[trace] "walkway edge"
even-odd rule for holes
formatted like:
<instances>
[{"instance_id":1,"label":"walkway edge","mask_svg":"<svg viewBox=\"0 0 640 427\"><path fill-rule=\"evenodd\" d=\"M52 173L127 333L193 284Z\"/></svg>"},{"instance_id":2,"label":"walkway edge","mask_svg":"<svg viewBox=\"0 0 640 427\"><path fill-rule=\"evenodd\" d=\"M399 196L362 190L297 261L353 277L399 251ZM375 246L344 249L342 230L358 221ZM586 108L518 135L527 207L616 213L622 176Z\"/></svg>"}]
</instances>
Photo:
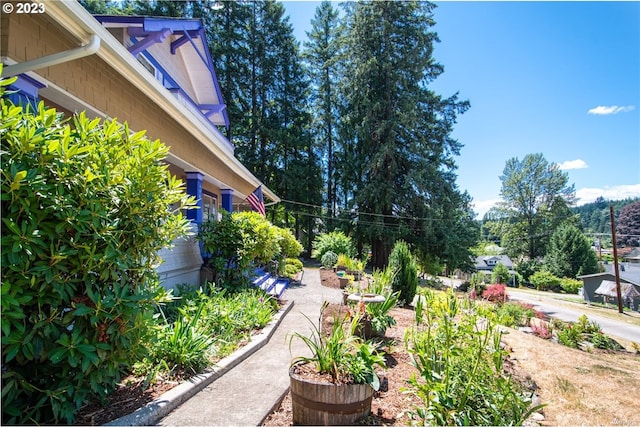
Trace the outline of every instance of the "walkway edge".
<instances>
[{"instance_id":1,"label":"walkway edge","mask_svg":"<svg viewBox=\"0 0 640 427\"><path fill-rule=\"evenodd\" d=\"M294 301L290 300L274 316L272 320L257 335L253 336L251 342L220 361L206 372L193 377L186 382L177 386L130 414L119 418L103 425L106 426L131 426L154 425L174 409L203 389L261 348L266 345L284 318L294 305Z\"/></svg>"}]
</instances>

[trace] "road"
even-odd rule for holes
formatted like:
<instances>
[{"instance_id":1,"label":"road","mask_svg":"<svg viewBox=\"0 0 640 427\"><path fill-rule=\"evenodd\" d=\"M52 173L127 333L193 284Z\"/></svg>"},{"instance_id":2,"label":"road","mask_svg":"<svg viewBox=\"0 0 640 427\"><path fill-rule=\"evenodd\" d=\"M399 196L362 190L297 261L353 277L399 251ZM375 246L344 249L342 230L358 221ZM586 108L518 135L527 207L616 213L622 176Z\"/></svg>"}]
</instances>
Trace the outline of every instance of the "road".
<instances>
[{"instance_id":1,"label":"road","mask_svg":"<svg viewBox=\"0 0 640 427\"><path fill-rule=\"evenodd\" d=\"M576 304L559 301L553 298L542 295L525 292L520 292L512 288L507 288L507 294L511 300L518 300L532 304L534 308L542 312L551 317L566 321L575 322L581 315L586 314L588 318L601 326L603 332L609 336L635 342L640 344L640 327L626 322L622 319L629 314L620 314L621 319L617 320L586 313L580 309L580 305Z\"/></svg>"}]
</instances>

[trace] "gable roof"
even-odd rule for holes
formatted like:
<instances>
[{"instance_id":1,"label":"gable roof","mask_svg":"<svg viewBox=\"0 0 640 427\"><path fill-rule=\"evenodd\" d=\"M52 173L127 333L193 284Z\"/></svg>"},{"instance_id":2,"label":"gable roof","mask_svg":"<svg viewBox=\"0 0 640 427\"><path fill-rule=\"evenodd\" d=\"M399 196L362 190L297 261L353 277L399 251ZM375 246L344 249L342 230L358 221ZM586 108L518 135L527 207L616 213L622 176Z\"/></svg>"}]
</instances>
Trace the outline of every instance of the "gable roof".
<instances>
[{"instance_id":1,"label":"gable roof","mask_svg":"<svg viewBox=\"0 0 640 427\"><path fill-rule=\"evenodd\" d=\"M640 287L640 265L637 265L629 263L624 263L619 265L619 275L620 279ZM582 279L596 277L609 277L611 276L615 277L614 264L604 264L605 271L604 272L587 275L576 276L578 279Z\"/></svg>"},{"instance_id":2,"label":"gable roof","mask_svg":"<svg viewBox=\"0 0 640 427\"><path fill-rule=\"evenodd\" d=\"M507 255L484 255L482 256L478 256L475 261L475 266L476 270L482 270L493 269L493 267L499 263L503 264L506 268L513 269L513 263Z\"/></svg>"},{"instance_id":3,"label":"gable roof","mask_svg":"<svg viewBox=\"0 0 640 427\"><path fill-rule=\"evenodd\" d=\"M170 18L135 16L94 15L94 18L113 34L118 30L123 30L116 36L133 56L144 54L157 68L161 68L164 76L163 85L169 90L180 93L185 97L213 124L229 127L229 120L222 94L208 46L204 27L200 19ZM181 64L179 68L171 67L169 62Z\"/></svg>"}]
</instances>

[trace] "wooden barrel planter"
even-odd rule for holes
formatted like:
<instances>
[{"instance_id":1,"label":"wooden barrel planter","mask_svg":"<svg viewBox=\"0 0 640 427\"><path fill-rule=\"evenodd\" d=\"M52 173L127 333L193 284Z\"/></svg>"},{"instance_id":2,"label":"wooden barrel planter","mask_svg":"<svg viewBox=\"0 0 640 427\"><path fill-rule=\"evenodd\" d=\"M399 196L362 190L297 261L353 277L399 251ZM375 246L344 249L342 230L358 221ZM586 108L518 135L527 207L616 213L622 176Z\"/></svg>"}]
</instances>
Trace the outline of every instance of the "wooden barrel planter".
<instances>
[{"instance_id":1,"label":"wooden barrel planter","mask_svg":"<svg viewBox=\"0 0 640 427\"><path fill-rule=\"evenodd\" d=\"M294 366L290 370L290 388L292 401L293 419L293 425L353 425L357 420L370 414L372 398L374 393L373 388L367 384L338 384L313 382L300 377L295 372Z\"/></svg>"}]
</instances>

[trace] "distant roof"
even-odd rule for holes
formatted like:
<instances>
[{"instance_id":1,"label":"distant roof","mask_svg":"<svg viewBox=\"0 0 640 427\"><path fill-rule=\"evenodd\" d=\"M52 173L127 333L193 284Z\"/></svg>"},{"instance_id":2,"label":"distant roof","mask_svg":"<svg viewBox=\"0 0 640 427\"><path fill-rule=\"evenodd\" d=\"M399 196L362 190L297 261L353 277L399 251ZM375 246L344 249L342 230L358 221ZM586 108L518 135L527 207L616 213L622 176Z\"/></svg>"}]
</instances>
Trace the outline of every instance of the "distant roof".
<instances>
[{"instance_id":1,"label":"distant roof","mask_svg":"<svg viewBox=\"0 0 640 427\"><path fill-rule=\"evenodd\" d=\"M619 275L621 279L625 281L633 284L640 287L640 264L630 263L620 263L619 266ZM592 277L605 276L610 276L615 275L614 264L604 264L605 271L604 272L587 275L578 276L577 278L580 279Z\"/></svg>"},{"instance_id":2,"label":"distant roof","mask_svg":"<svg viewBox=\"0 0 640 427\"><path fill-rule=\"evenodd\" d=\"M513 263L507 255L484 255L482 256L478 256L475 261L475 265L477 270L488 269L492 269L492 267L499 263L510 269L513 268Z\"/></svg>"},{"instance_id":3,"label":"distant roof","mask_svg":"<svg viewBox=\"0 0 640 427\"><path fill-rule=\"evenodd\" d=\"M616 282L607 280L603 280L600 285L595 291L596 294L617 298ZM628 283L620 283L621 295L623 299L632 298L636 298L640 297L640 292L632 284Z\"/></svg>"}]
</instances>

